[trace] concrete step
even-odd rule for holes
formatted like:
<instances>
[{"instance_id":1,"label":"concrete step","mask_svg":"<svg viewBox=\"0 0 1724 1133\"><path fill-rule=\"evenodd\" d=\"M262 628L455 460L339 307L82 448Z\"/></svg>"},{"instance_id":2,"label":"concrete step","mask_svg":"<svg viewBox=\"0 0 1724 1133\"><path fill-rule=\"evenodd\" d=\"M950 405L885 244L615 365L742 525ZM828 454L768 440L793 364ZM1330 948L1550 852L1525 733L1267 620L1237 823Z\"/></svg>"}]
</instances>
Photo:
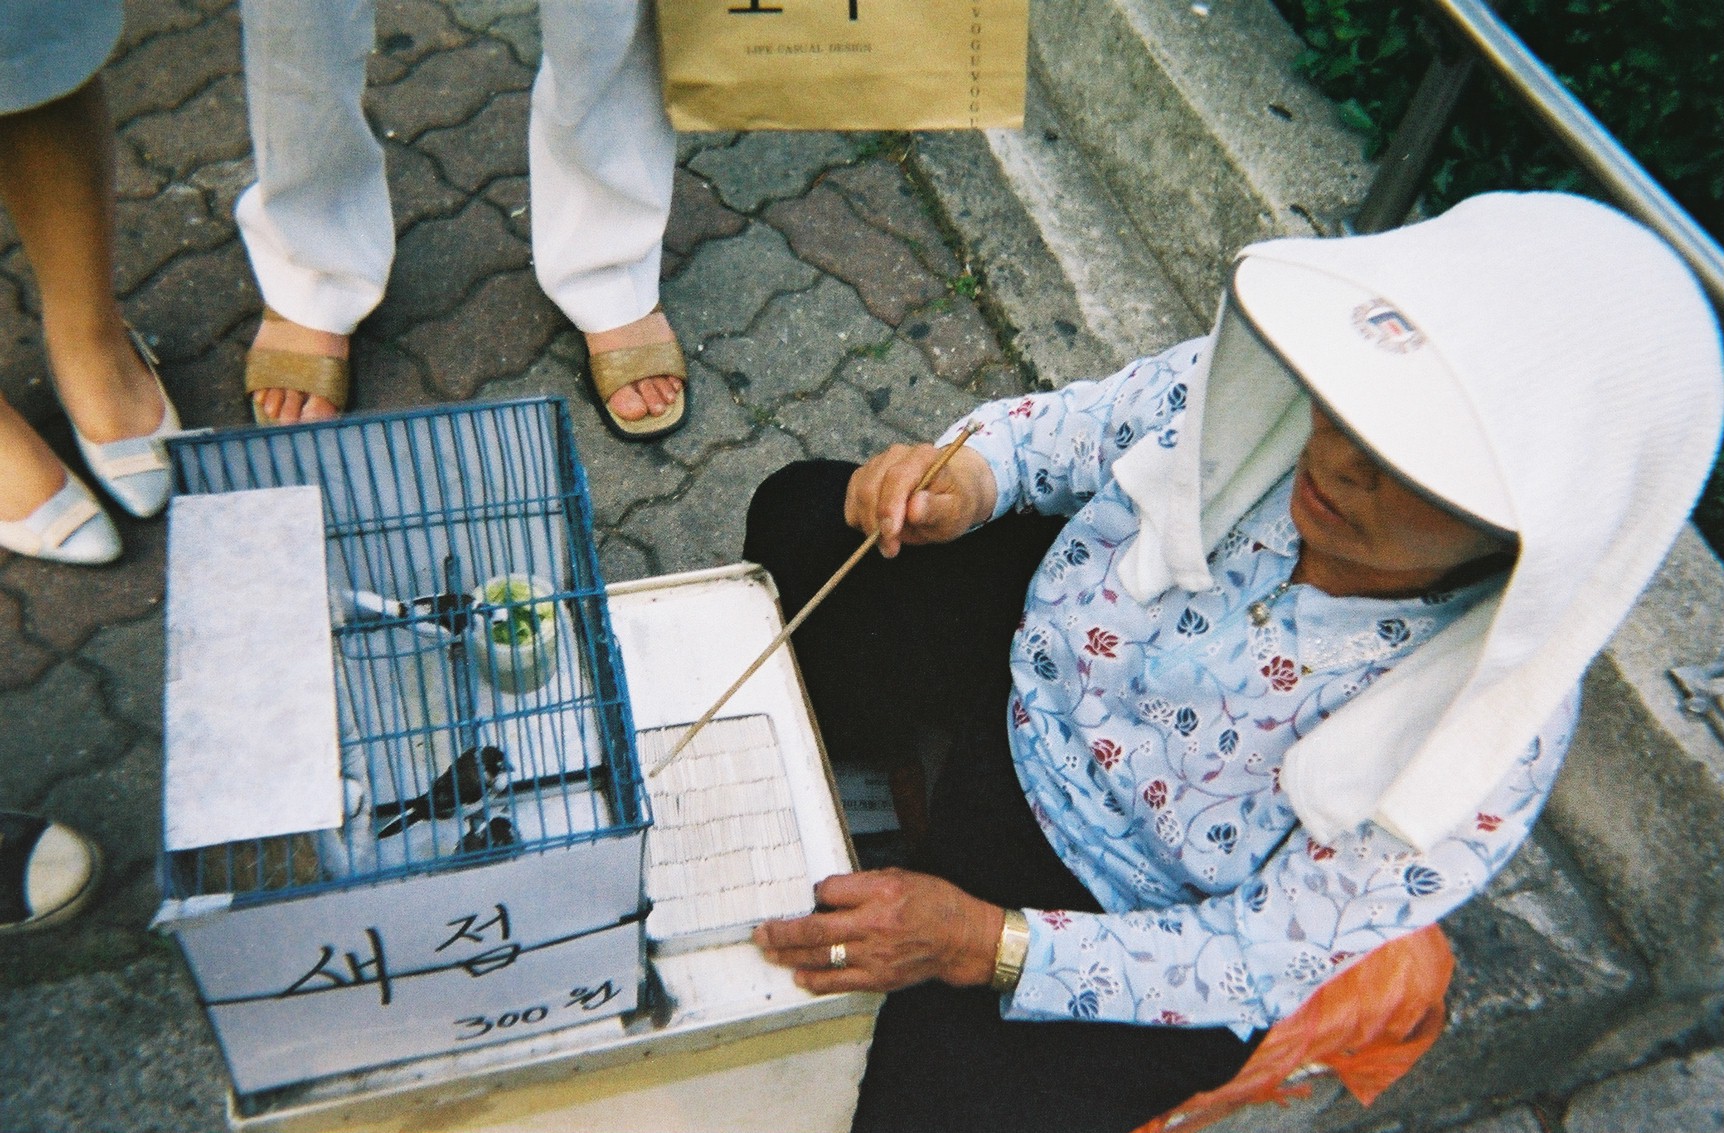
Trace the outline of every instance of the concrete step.
<instances>
[{"instance_id":1,"label":"concrete step","mask_svg":"<svg viewBox=\"0 0 1724 1133\"><path fill-rule=\"evenodd\" d=\"M1039 0L1032 8L1031 77L1025 130L919 137L913 165L983 275L989 309L1045 389L1106 372L1209 326L1233 250L1270 235L1336 234L1369 183L1358 139L1338 124L1331 106L1291 70L1301 44L1265 0L1170 5L1154 0ZM1460 962L1447 1035L1415 1071L1366 1111L1328 1087L1291 1111L1263 1106L1222 1127L1236 1131L1436 1129L1493 1120L1512 1099L1568 1094L1668 1052L1709 1045L1704 1027L1724 1000L1724 756L1716 736L1679 710L1665 671L1716 656L1724 639L1724 569L1690 530L1588 678L1586 708L1570 762L1534 839L1487 894L1445 922Z\"/></svg>"}]
</instances>

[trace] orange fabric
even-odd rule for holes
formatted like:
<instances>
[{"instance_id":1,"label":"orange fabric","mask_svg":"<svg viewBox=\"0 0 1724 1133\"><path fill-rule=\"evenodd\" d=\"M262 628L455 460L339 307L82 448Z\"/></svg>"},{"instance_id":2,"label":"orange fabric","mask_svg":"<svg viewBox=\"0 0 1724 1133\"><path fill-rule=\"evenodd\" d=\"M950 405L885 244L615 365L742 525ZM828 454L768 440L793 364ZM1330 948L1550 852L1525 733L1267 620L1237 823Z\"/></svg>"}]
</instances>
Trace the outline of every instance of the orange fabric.
<instances>
[{"instance_id":1,"label":"orange fabric","mask_svg":"<svg viewBox=\"0 0 1724 1133\"><path fill-rule=\"evenodd\" d=\"M1233 1079L1215 1090L1199 1093L1175 1109L1141 1126L1135 1133L1184 1133L1210 1124L1249 1104L1308 1096L1311 1087L1286 1081L1292 1074L1315 1064L1334 1074L1362 1104L1369 1105L1420 1058L1440 1035L1446 1016L1444 1000L1454 969L1454 956L1439 927L1432 925L1378 947L1323 985L1297 1012L1273 1025L1258 1048Z\"/></svg>"}]
</instances>

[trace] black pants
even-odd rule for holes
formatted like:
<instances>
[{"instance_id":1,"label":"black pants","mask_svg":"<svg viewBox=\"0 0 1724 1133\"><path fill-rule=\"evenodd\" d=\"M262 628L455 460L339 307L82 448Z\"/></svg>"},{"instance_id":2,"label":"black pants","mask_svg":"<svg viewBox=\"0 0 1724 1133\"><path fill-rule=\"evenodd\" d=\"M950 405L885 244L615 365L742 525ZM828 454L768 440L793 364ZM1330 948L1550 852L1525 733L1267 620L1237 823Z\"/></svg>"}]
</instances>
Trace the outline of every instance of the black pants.
<instances>
[{"instance_id":1,"label":"black pants","mask_svg":"<svg viewBox=\"0 0 1724 1133\"><path fill-rule=\"evenodd\" d=\"M978 897L1003 906L1100 911L1093 897L1054 854L1035 823L1016 776L1007 741L1008 656L1029 582L1064 521L1013 514L947 545L906 548L894 561L870 554L796 633L795 647L825 741L837 761L882 762L882 753L903 752L926 732L953 736L952 752L934 789L929 834L915 864ZM992 990L927 983L889 995L878 1019L853 1130L889 1133L1127 1130L1232 1077L1254 1048L1224 1029L1169 1028L1087 1022L1007 1022ZM751 505L744 554L772 572L787 613L795 613L861 540L843 523L843 494L854 465L825 461L795 464L774 474L759 488Z\"/></svg>"}]
</instances>

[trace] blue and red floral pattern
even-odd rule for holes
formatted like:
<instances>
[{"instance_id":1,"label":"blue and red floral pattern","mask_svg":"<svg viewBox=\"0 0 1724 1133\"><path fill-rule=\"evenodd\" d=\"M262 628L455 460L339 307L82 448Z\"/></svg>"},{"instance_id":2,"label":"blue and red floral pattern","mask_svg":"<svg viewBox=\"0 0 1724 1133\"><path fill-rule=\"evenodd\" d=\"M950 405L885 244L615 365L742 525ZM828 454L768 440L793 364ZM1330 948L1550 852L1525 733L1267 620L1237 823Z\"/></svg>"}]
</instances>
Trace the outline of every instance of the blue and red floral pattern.
<instances>
[{"instance_id":1,"label":"blue and red floral pattern","mask_svg":"<svg viewBox=\"0 0 1724 1133\"><path fill-rule=\"evenodd\" d=\"M1228 1025L1243 1033L1289 1014L1348 961L1391 938L1431 923L1481 889L1525 838L1554 781L1578 705L1572 697L1488 801L1474 823L1422 854L1371 824L1327 846L1305 837L1278 781L1283 756L1297 740L1488 593L1492 584L1414 599L1334 598L1308 585L1286 586L1300 547L1289 513L1290 479L1275 487L1225 536L1210 558L1215 587L1196 595L1172 588L1147 604L1132 601L1117 577L1117 554L1139 525L1130 501L1109 474L1114 460L1132 443L1179 444L1189 375L1207 344L1199 339L1133 364L1107 380L985 406L970 416L983 427L970 444L988 461L999 490L995 516L1015 507L1074 517L1046 555L1030 588L1011 660L1015 691L1005 712L1014 758L1033 812L1056 852L1108 912L1032 911L1030 956L1006 1016L1021 1019L1088 1019L1185 1026Z\"/></svg>"}]
</instances>

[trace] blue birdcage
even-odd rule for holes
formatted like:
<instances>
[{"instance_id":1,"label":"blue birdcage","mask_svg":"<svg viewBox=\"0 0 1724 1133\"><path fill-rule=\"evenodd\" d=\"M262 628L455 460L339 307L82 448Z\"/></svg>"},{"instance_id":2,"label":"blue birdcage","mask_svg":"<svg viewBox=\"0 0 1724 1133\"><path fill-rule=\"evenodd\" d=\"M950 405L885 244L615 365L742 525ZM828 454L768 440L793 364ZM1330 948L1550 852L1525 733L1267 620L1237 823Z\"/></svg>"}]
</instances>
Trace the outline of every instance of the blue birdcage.
<instances>
[{"instance_id":1,"label":"blue birdcage","mask_svg":"<svg viewBox=\"0 0 1724 1133\"><path fill-rule=\"evenodd\" d=\"M590 502L563 401L539 399L395 413L294 427L184 436L170 445L177 492L191 495L310 484L322 489L344 788L349 819L338 831L279 843L175 854L165 873L170 896L234 891L242 900L271 899L506 857L640 828L649 821L620 661L609 625L591 532Z\"/></svg>"},{"instance_id":2,"label":"blue birdcage","mask_svg":"<svg viewBox=\"0 0 1724 1133\"><path fill-rule=\"evenodd\" d=\"M333 827L170 849L163 855L164 923L181 941L242 1093L443 1049L510 1037L509 1026L558 1026L633 1008L644 973L642 853L650 817L622 669L598 570L587 489L562 400L535 399L370 415L289 427L182 435L168 444L179 497L310 487L320 490L343 821ZM175 666L174 562L197 551L175 543L174 520L195 501L177 499L170 525L169 666ZM269 682L268 671L233 676L236 681Z\"/></svg>"}]
</instances>

